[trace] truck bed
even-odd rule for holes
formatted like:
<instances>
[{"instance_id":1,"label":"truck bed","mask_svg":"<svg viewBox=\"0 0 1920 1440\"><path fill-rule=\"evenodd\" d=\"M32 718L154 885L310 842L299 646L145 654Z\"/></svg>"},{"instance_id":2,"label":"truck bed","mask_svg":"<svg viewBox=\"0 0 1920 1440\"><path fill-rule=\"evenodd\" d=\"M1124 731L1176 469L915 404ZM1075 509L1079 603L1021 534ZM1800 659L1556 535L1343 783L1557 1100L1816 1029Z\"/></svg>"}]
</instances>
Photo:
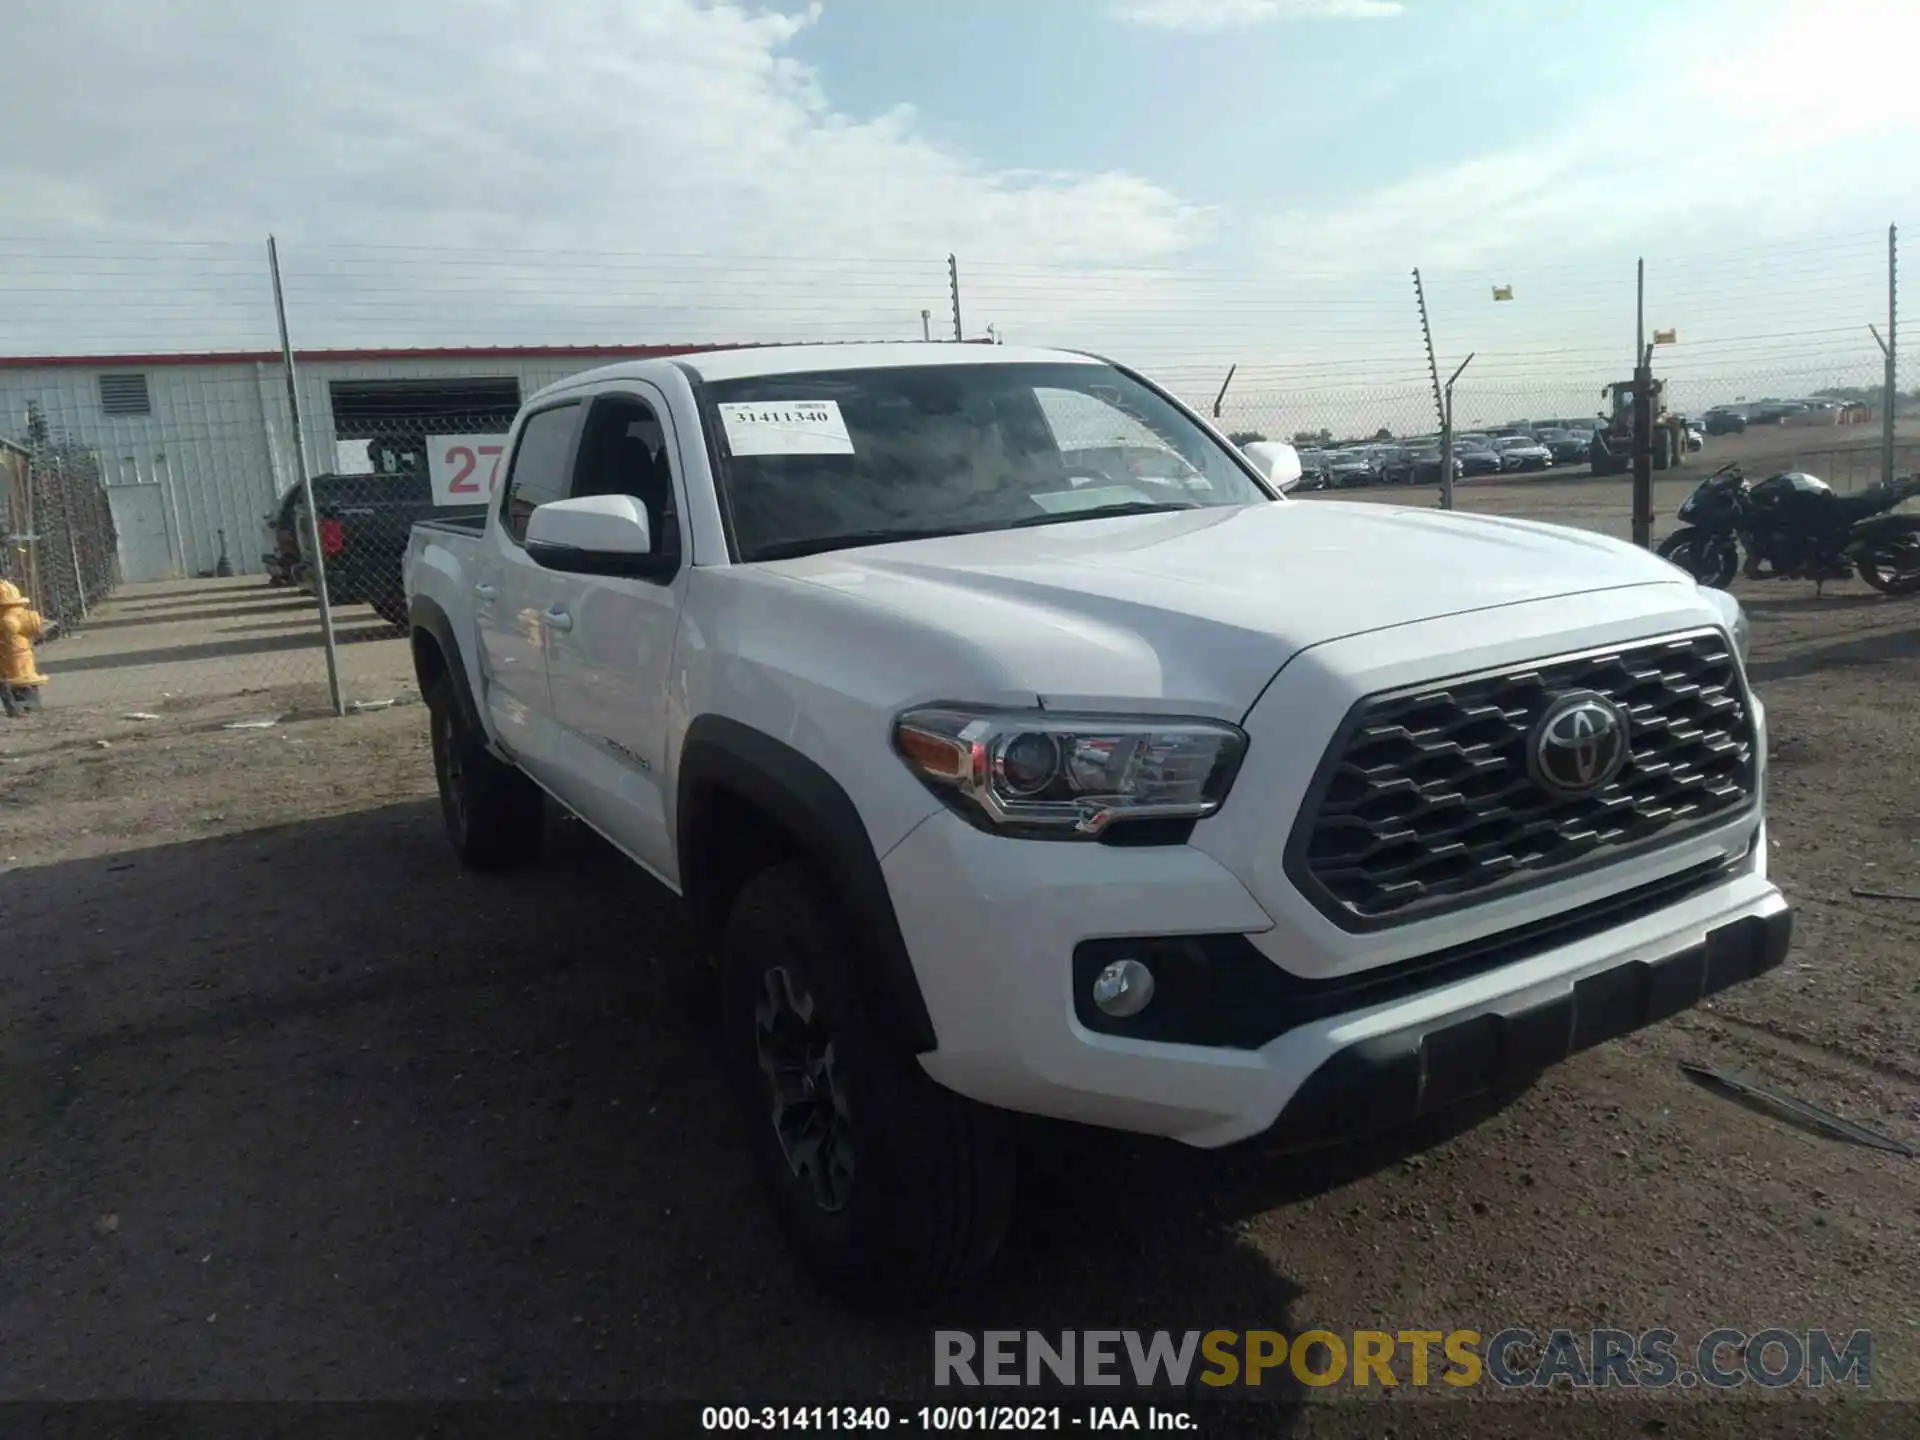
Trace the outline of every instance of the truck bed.
<instances>
[{"instance_id":1,"label":"truck bed","mask_svg":"<svg viewBox=\"0 0 1920 1440\"><path fill-rule=\"evenodd\" d=\"M487 515L482 511L478 513L450 516L443 519L416 520L413 525L414 530L435 530L449 532L471 538L484 535Z\"/></svg>"}]
</instances>

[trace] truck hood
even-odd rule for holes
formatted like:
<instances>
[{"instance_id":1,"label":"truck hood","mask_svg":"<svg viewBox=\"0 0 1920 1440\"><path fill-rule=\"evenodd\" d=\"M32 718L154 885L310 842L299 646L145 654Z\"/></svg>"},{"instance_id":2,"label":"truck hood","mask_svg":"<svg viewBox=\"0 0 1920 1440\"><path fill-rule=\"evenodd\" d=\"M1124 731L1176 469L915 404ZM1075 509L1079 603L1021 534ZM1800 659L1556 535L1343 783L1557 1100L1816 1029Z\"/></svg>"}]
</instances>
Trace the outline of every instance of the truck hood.
<instances>
[{"instance_id":1,"label":"truck hood","mask_svg":"<svg viewBox=\"0 0 1920 1440\"><path fill-rule=\"evenodd\" d=\"M932 630L967 648L982 670L974 682L998 691L1029 691L1054 708L1123 703L1239 718L1288 659L1310 646L1389 627L1523 603L1638 585L1691 583L1675 568L1638 548L1588 532L1501 518L1367 503L1284 502L1097 520L867 547L766 564L763 569L895 612L912 630Z\"/></svg>"}]
</instances>

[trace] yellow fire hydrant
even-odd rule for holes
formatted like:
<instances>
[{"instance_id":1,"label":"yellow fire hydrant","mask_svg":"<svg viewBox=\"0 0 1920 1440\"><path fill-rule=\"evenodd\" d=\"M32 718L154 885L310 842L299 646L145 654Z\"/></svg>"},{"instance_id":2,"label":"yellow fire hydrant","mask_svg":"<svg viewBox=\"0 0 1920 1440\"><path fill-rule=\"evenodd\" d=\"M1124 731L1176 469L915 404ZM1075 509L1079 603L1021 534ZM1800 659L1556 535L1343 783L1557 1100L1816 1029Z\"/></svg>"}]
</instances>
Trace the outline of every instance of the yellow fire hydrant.
<instances>
[{"instance_id":1,"label":"yellow fire hydrant","mask_svg":"<svg viewBox=\"0 0 1920 1440\"><path fill-rule=\"evenodd\" d=\"M7 688L10 714L16 702L25 709L38 708L39 690L46 682L46 677L37 672L32 645L45 630L45 620L31 605L12 582L0 580L0 685Z\"/></svg>"}]
</instances>

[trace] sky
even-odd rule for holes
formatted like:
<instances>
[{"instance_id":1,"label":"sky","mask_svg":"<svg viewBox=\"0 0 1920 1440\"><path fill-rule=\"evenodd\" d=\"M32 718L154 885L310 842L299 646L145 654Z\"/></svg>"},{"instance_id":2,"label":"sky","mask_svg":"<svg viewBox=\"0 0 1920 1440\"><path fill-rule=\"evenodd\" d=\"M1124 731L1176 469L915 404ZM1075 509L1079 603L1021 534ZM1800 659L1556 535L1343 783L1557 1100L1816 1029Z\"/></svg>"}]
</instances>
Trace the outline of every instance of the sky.
<instances>
[{"instance_id":1,"label":"sky","mask_svg":"<svg viewBox=\"0 0 1920 1440\"><path fill-rule=\"evenodd\" d=\"M1474 354L1461 394L1495 407L1591 394L1631 368L1637 258L1647 259L1647 325L1677 332L1661 362L1703 400L1877 380L1880 355L1866 325L1886 320L1886 226L1918 213L1920 87L1911 83L1908 0L1013 0L709 4L691 0L369 0L69 0L9 13L9 83L0 90L0 352L258 348L274 340L263 237L278 236L295 339L303 346L897 337L953 332L947 256L955 256L964 333L1096 348L1210 396L1234 365L1233 404L1281 395L1292 419L1386 403L1432 406L1412 271L1419 267L1442 372Z\"/></svg>"}]
</instances>

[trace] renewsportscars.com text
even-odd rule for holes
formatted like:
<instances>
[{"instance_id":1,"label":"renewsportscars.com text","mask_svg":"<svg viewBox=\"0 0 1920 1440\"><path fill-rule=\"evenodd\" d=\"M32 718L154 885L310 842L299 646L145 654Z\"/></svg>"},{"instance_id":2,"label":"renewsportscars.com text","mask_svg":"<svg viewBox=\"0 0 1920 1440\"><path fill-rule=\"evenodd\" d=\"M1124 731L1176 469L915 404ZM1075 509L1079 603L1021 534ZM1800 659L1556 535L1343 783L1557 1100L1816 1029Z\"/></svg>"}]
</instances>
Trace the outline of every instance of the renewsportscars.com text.
<instances>
[{"instance_id":1,"label":"renewsportscars.com text","mask_svg":"<svg viewBox=\"0 0 1920 1440\"><path fill-rule=\"evenodd\" d=\"M943 1387L1017 1387L1049 1385L1183 1389L1192 1383L1213 1387L1259 1387L1266 1384L1536 1388L1546 1387L1664 1389L1871 1385L1872 1335L1861 1329L1839 1336L1824 1331L1714 1329L1688 1345L1673 1330L1557 1329L1542 1335L1520 1327L1487 1334L1471 1330L1310 1330L1291 1335L1276 1331L934 1331L934 1384Z\"/></svg>"}]
</instances>

